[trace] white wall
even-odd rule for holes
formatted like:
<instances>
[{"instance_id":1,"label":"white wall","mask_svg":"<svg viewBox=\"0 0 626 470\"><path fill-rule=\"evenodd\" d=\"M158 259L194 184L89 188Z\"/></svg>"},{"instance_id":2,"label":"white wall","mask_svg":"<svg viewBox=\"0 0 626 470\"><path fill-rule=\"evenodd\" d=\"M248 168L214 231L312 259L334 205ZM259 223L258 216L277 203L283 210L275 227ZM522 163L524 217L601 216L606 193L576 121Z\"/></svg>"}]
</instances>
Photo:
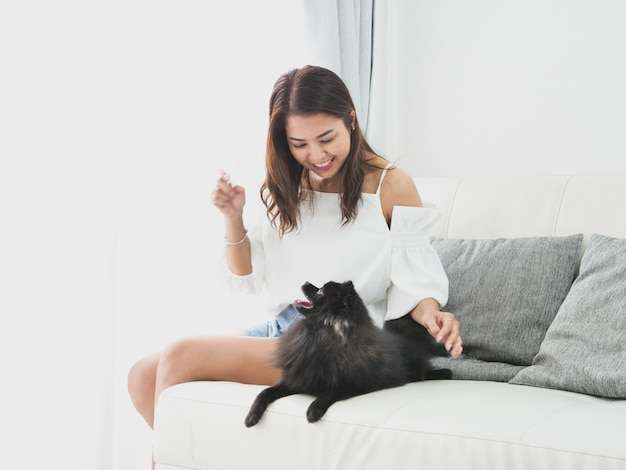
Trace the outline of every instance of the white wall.
<instances>
[{"instance_id":1,"label":"white wall","mask_svg":"<svg viewBox=\"0 0 626 470\"><path fill-rule=\"evenodd\" d=\"M183 335L219 332L226 327L215 304L214 257L222 248L222 220L208 198L221 165L248 187L251 202L262 176L269 93L278 74L305 63L298 2L287 0L223 2L129 0L122 2L67 0L0 2L0 314L3 322L0 328L0 466L7 470L150 469L151 432L132 408L126 389L126 374L133 361ZM246 313L239 323L246 325Z\"/></svg>"},{"instance_id":2,"label":"white wall","mask_svg":"<svg viewBox=\"0 0 626 470\"><path fill-rule=\"evenodd\" d=\"M626 172L626 2L619 0L471 0L398 0L377 3L372 115L370 125L372 143L391 158L400 158L400 165L417 175L434 176L482 174L536 174Z\"/></svg>"},{"instance_id":3,"label":"white wall","mask_svg":"<svg viewBox=\"0 0 626 470\"><path fill-rule=\"evenodd\" d=\"M118 115L122 99L118 79L121 30L116 6L104 3L97 8L86 7L80 2L2 2L0 9L0 227L0 354L2 381L0 396L0 465L10 470L40 468L94 468L109 459L111 445L110 420L112 397L110 391L113 367L111 319L113 313L112 276L111 184L119 129Z\"/></svg>"}]
</instances>

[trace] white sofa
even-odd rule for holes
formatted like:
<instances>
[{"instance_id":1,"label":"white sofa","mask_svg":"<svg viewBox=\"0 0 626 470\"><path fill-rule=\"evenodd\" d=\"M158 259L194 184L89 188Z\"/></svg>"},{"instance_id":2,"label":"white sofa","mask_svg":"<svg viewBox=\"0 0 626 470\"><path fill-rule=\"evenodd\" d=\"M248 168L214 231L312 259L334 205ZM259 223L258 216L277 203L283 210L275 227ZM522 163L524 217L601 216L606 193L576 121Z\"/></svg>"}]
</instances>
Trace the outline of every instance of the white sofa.
<instances>
[{"instance_id":1,"label":"white sofa","mask_svg":"<svg viewBox=\"0 0 626 470\"><path fill-rule=\"evenodd\" d=\"M294 396L275 401L255 428L246 428L242 422L255 396L263 387L221 382L200 382L177 385L164 391L157 406L154 436L154 455L157 470L204 469L314 469L326 470L399 469L626 469L626 400L609 398L551 387L517 385L498 380L454 380L422 382L361 396L333 405L320 423L308 424L304 413L312 397ZM485 239L529 237L556 237L584 233L583 246L587 246L593 233L626 239L626 175L611 175L438 178L415 178L423 200L445 212L431 235L449 239ZM626 374L626 346L618 346L615 367ZM600 306L597 312L590 312L599 327L605 326ZM626 343L626 329L618 332ZM622 314L626 318L626 297ZM480 367L490 369L488 361Z\"/></svg>"}]
</instances>

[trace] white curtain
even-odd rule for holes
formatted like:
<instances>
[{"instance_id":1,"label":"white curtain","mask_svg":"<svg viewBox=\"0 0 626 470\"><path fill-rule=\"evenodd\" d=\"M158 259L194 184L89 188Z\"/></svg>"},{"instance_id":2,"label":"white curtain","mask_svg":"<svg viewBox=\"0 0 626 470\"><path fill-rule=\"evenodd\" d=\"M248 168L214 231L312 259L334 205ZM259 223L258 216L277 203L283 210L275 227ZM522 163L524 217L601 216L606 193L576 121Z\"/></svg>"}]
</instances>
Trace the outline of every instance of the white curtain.
<instances>
[{"instance_id":1,"label":"white curtain","mask_svg":"<svg viewBox=\"0 0 626 470\"><path fill-rule=\"evenodd\" d=\"M374 0L303 0L306 7L306 21L309 38L308 42L313 49L311 55L315 60L315 65L324 66L332 70L342 78L351 92L362 129L367 129L368 123L370 87L372 60L373 12Z\"/></svg>"},{"instance_id":2,"label":"white curtain","mask_svg":"<svg viewBox=\"0 0 626 470\"><path fill-rule=\"evenodd\" d=\"M396 1L377 1L374 6L374 26L372 62L371 90L367 139L378 152L393 161L398 159L397 135L396 131L397 127L393 121L398 116L399 100L398 80L399 68L398 54L400 50L406 51L406 47L400 47L397 31L398 6Z\"/></svg>"},{"instance_id":3,"label":"white curtain","mask_svg":"<svg viewBox=\"0 0 626 470\"><path fill-rule=\"evenodd\" d=\"M208 200L219 167L227 168L247 189L252 210L263 171L268 99L274 80L285 70L311 62L304 49L300 3L289 0L245 0L240 2L160 1L93 2L32 0L24 2L3 2L0 6L0 178L0 349L2 384L0 391L0 460L2 469L127 470L150 469L151 432L132 407L126 391L126 375L132 362L181 336L214 333L248 322L246 314L226 321L213 273L214 258L222 245L222 220Z\"/></svg>"}]
</instances>

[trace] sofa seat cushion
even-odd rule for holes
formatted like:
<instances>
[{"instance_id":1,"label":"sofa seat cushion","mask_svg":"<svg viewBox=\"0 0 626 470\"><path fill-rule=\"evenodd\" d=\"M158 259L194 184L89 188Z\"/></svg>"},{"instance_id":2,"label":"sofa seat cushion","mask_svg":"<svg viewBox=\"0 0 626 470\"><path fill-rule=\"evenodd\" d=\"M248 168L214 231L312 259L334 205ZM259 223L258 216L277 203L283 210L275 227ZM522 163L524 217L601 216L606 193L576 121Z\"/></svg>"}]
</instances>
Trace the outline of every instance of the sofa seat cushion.
<instances>
[{"instance_id":1,"label":"sofa seat cushion","mask_svg":"<svg viewBox=\"0 0 626 470\"><path fill-rule=\"evenodd\" d=\"M253 400L264 387L223 382L198 382L178 385L163 391L157 409L154 443L157 468L220 469L264 468L271 469L405 469L494 468L493 462L501 462L500 468L624 468L626 464L626 449L622 444L622 424L610 416L626 413L626 401L616 401L562 391L491 382L450 380L422 382L372 393L334 404L319 423L309 424L305 418L306 409L312 400L311 396L297 395L281 399L271 405L259 424L252 428L245 428L243 421Z\"/></svg>"}]
</instances>

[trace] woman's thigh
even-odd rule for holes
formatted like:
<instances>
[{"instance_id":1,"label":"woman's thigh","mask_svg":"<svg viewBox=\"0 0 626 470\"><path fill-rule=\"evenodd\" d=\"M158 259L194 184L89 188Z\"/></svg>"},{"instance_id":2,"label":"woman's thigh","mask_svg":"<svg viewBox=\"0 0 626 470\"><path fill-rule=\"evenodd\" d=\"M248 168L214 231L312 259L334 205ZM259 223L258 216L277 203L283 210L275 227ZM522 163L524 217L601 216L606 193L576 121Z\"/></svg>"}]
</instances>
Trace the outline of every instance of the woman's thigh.
<instances>
[{"instance_id":1,"label":"woman's thigh","mask_svg":"<svg viewBox=\"0 0 626 470\"><path fill-rule=\"evenodd\" d=\"M162 352L157 370L157 390L178 383L202 380L227 381L264 385L271 385L280 379L281 372L274 364L274 355L277 342L276 338L259 338L243 336L214 336L189 338L177 341L171 344Z\"/></svg>"}]
</instances>

